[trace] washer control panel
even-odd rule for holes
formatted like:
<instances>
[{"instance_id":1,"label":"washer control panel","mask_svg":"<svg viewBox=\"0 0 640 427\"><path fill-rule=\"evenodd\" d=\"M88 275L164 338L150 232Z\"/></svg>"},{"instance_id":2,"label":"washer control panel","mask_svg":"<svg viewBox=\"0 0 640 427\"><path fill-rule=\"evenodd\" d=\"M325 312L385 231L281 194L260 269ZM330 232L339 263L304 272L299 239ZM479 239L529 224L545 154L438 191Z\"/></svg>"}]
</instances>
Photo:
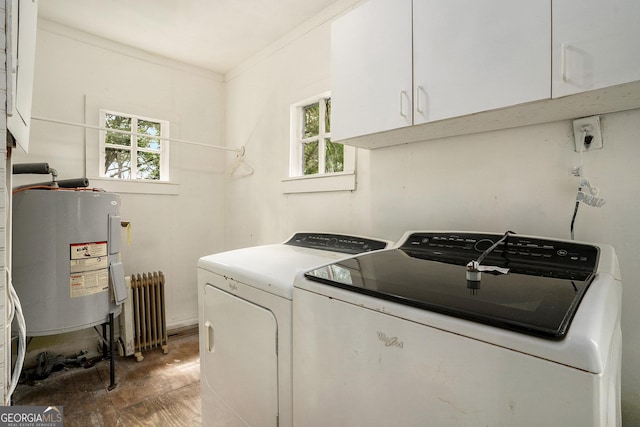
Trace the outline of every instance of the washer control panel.
<instances>
[{"instance_id":1,"label":"washer control panel","mask_svg":"<svg viewBox=\"0 0 640 427\"><path fill-rule=\"evenodd\" d=\"M538 264L584 271L595 271L598 261L599 249L595 246L559 240L524 237L511 233L504 241L499 244L488 254L486 259L492 262L506 262ZM463 259L474 260L501 239L504 235L485 233L450 233L418 232L410 235L400 248L409 251L425 252L439 258Z\"/></svg>"},{"instance_id":2,"label":"washer control panel","mask_svg":"<svg viewBox=\"0 0 640 427\"><path fill-rule=\"evenodd\" d=\"M288 245L325 250L349 254L358 254L371 251L383 249L387 248L388 242L379 240L347 235L324 233L296 233L290 240L284 243Z\"/></svg>"}]
</instances>

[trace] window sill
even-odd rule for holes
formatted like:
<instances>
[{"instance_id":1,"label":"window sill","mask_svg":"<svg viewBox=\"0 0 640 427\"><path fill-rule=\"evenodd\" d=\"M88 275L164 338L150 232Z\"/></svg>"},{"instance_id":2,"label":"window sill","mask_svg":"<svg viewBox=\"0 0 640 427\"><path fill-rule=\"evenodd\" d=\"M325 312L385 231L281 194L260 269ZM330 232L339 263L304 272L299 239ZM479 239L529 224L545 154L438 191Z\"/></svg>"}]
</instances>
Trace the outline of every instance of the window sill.
<instances>
[{"instance_id":1,"label":"window sill","mask_svg":"<svg viewBox=\"0 0 640 427\"><path fill-rule=\"evenodd\" d=\"M337 173L320 175L293 177L287 178L282 180L282 190L283 194L320 192L341 191L354 191L356 188L356 176L355 172L343 172Z\"/></svg>"},{"instance_id":2,"label":"window sill","mask_svg":"<svg viewBox=\"0 0 640 427\"><path fill-rule=\"evenodd\" d=\"M161 182L147 181L127 180L113 179L97 177L89 177L89 183L91 187L101 188L107 191L117 193L149 194L168 195L179 195L179 184L172 182Z\"/></svg>"}]
</instances>

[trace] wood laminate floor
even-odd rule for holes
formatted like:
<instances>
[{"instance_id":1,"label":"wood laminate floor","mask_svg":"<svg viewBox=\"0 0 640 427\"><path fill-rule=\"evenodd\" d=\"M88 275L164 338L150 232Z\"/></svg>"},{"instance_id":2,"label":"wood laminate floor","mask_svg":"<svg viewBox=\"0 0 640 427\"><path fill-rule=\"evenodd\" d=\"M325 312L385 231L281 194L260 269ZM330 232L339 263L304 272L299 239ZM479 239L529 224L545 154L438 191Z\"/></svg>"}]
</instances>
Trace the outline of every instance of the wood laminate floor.
<instances>
[{"instance_id":1,"label":"wood laminate floor","mask_svg":"<svg viewBox=\"0 0 640 427\"><path fill-rule=\"evenodd\" d=\"M109 392L109 361L101 361L91 368L76 368L52 373L49 377L32 385L19 384L13 395L13 405L64 406L64 427L113 426L135 426L192 427L201 425L198 338L197 327L169 338L169 353L165 354L159 349L144 351L144 361L138 362L132 357L116 357L115 371L117 387Z\"/></svg>"}]
</instances>

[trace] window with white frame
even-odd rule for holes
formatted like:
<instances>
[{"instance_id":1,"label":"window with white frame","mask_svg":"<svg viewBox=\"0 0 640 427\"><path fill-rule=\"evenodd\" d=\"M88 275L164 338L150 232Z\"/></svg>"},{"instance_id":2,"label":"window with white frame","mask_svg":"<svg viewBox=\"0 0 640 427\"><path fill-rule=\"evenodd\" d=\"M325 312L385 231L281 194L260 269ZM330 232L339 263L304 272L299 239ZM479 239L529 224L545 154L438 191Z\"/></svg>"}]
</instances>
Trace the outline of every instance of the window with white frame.
<instances>
[{"instance_id":1,"label":"window with white frame","mask_svg":"<svg viewBox=\"0 0 640 427\"><path fill-rule=\"evenodd\" d=\"M288 177L282 180L282 190L284 194L336 191L354 191L356 187L356 148L331 141L331 96L329 92L321 94L296 103L290 106L290 143L289 172Z\"/></svg>"},{"instance_id":2,"label":"window with white frame","mask_svg":"<svg viewBox=\"0 0 640 427\"><path fill-rule=\"evenodd\" d=\"M114 179L133 180L169 181L169 141L161 138L169 138L169 121L104 110L100 110L100 126L109 129L100 132L101 176Z\"/></svg>"},{"instance_id":3,"label":"window with white frame","mask_svg":"<svg viewBox=\"0 0 640 427\"><path fill-rule=\"evenodd\" d=\"M304 176L336 173L345 171L344 154L344 145L331 142L331 126L330 122L331 100L329 93L292 106L292 139L290 176Z\"/></svg>"}]
</instances>

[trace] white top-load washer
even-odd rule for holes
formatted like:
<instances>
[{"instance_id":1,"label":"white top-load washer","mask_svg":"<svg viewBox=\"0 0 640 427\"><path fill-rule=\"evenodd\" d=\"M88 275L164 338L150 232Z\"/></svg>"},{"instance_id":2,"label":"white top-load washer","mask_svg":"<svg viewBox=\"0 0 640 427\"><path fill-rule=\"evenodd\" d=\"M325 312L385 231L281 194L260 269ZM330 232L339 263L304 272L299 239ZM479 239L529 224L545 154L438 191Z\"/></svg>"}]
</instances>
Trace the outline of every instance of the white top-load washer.
<instances>
[{"instance_id":1,"label":"white top-load washer","mask_svg":"<svg viewBox=\"0 0 640 427\"><path fill-rule=\"evenodd\" d=\"M292 426L291 336L292 296L293 283L296 273L358 254L387 248L391 242L357 236L323 233L296 233L285 243L251 247L205 256L198 261L198 276L202 418L203 425L248 426Z\"/></svg>"},{"instance_id":2,"label":"white top-load washer","mask_svg":"<svg viewBox=\"0 0 640 427\"><path fill-rule=\"evenodd\" d=\"M510 234L451 232L407 232L395 248L342 260L297 276L293 295L294 424L301 426L485 426L620 426L620 403L621 334L620 329L621 279L615 251L609 246Z\"/></svg>"}]
</instances>

